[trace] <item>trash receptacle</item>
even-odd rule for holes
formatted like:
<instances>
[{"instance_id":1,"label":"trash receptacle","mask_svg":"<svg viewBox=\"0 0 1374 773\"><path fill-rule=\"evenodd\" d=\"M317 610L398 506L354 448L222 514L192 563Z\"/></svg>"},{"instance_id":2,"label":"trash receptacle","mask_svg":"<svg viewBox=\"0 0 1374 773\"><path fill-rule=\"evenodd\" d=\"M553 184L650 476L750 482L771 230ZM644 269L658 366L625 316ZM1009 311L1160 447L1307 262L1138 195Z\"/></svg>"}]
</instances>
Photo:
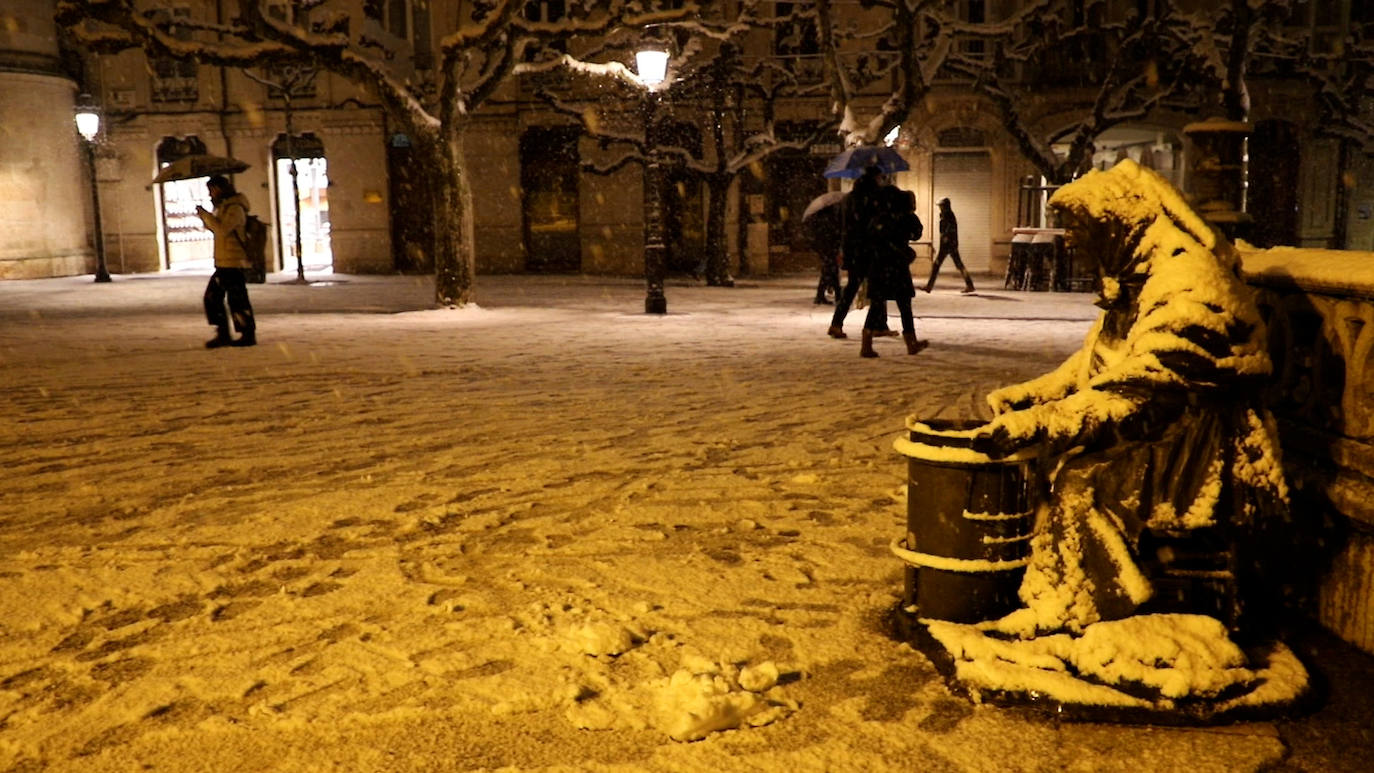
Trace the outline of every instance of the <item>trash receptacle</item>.
<instances>
[{"instance_id":1,"label":"trash receptacle","mask_svg":"<svg viewBox=\"0 0 1374 773\"><path fill-rule=\"evenodd\" d=\"M892 543L892 552L906 563L903 607L918 617L968 623L998 618L1021 606L1017 594L1029 557L1035 505L1035 448L999 460L971 449L971 436L981 421L908 420L909 437L896 440L895 449L908 458L908 506L907 534Z\"/></svg>"}]
</instances>

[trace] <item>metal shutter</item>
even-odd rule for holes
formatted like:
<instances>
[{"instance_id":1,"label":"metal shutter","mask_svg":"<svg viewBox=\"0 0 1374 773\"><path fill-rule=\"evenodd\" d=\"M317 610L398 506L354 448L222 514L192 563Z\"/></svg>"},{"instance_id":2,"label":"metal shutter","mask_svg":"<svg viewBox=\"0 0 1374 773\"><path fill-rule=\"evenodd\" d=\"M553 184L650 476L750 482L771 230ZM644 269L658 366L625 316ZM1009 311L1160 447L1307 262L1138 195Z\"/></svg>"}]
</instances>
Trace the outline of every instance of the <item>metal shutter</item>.
<instances>
[{"instance_id":1,"label":"metal shutter","mask_svg":"<svg viewBox=\"0 0 1374 773\"><path fill-rule=\"evenodd\" d=\"M933 220L927 224L927 232L934 241L933 247L938 249L938 208L934 204L942 198L949 198L959 226L959 251L966 267L971 273L983 273L990 270L992 249L990 192L991 188L991 157L985 152L965 153L938 153L934 156L933 173L933 200L930 207ZM948 263L940 272L947 279L953 266Z\"/></svg>"}]
</instances>

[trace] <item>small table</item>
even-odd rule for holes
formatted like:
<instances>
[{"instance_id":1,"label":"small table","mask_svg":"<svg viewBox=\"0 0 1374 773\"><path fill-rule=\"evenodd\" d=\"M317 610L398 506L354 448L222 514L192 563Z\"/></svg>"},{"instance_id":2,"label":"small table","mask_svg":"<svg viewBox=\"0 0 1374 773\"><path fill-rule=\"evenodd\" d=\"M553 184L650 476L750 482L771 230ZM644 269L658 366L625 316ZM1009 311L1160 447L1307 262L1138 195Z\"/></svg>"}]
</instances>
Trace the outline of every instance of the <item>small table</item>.
<instances>
[{"instance_id":1,"label":"small table","mask_svg":"<svg viewBox=\"0 0 1374 773\"><path fill-rule=\"evenodd\" d=\"M1019 227L1013 229L1010 259L1004 285L1006 289L1029 290L1050 290L1065 291L1070 289L1070 257L1064 246L1064 229L1048 228L1027 228Z\"/></svg>"}]
</instances>

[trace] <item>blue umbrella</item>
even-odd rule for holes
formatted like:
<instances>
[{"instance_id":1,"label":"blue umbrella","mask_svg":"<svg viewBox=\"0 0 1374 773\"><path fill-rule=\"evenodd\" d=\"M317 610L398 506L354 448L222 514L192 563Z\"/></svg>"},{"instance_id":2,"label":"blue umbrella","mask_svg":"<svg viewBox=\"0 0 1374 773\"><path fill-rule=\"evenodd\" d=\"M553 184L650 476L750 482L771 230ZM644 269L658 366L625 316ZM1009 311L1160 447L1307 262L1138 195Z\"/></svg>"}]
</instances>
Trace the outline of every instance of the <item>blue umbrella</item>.
<instances>
[{"instance_id":1,"label":"blue umbrella","mask_svg":"<svg viewBox=\"0 0 1374 773\"><path fill-rule=\"evenodd\" d=\"M823 173L825 178L859 178L867 166L877 166L882 173L887 174L909 170L909 165L896 150L885 146L861 146L848 149L831 159Z\"/></svg>"}]
</instances>

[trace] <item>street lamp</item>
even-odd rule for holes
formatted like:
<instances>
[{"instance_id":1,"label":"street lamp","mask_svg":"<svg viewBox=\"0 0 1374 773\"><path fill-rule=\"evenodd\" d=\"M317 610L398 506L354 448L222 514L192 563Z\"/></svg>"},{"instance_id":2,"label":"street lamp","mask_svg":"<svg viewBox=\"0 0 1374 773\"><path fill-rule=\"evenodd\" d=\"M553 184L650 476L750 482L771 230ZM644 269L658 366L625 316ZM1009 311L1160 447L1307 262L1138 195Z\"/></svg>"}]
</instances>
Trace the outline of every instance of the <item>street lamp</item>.
<instances>
[{"instance_id":1,"label":"street lamp","mask_svg":"<svg viewBox=\"0 0 1374 773\"><path fill-rule=\"evenodd\" d=\"M103 239L103 231L97 181L95 157L95 147L101 120L99 110L89 94L83 94L78 97L74 118L77 130L85 141L86 154L93 208L95 245L97 261L97 268L94 281L102 283L112 281L107 267Z\"/></svg>"},{"instance_id":2,"label":"street lamp","mask_svg":"<svg viewBox=\"0 0 1374 773\"><path fill-rule=\"evenodd\" d=\"M666 44L649 39L636 54L636 70L641 81L647 87L643 110L643 124L646 160L644 167L644 236L646 291L645 312L651 314L666 314L666 298L664 292L666 253L662 221L661 170L652 136L652 124L657 101L655 89L665 81L669 54Z\"/></svg>"}]
</instances>

